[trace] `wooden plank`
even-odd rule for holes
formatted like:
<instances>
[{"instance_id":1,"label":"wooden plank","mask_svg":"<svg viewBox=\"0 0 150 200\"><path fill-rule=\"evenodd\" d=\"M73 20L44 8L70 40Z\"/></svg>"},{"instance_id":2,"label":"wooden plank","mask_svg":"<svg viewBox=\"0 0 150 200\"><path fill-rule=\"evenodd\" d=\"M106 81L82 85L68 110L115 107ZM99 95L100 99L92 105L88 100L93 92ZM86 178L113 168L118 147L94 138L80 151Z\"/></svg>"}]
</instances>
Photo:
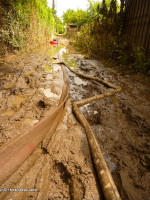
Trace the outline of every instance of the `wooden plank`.
<instances>
[{"instance_id":1,"label":"wooden plank","mask_svg":"<svg viewBox=\"0 0 150 200\"><path fill-rule=\"evenodd\" d=\"M131 36L131 43L135 42L134 41L134 30L136 29L135 25L136 27L136 17L138 5L137 0L134 0L133 14L132 23L132 28L130 38Z\"/></svg>"},{"instance_id":2,"label":"wooden plank","mask_svg":"<svg viewBox=\"0 0 150 200\"><path fill-rule=\"evenodd\" d=\"M137 31L137 33L135 41L137 43L139 43L140 31L141 33L142 20L144 13L144 1L142 1L140 0L140 9L141 7L140 12L139 25Z\"/></svg>"},{"instance_id":3,"label":"wooden plank","mask_svg":"<svg viewBox=\"0 0 150 200\"><path fill-rule=\"evenodd\" d=\"M147 10L145 18L145 24L143 33L142 44L141 42L142 46L144 46L145 49L147 49L147 44L148 46L147 39L149 37L150 33L150 1L148 0L147 1Z\"/></svg>"},{"instance_id":4,"label":"wooden plank","mask_svg":"<svg viewBox=\"0 0 150 200\"><path fill-rule=\"evenodd\" d=\"M136 14L135 13L135 18L134 23L135 21L134 25L133 38L132 42L133 41L135 44L136 42L136 37L137 39L136 35L137 37L137 32L139 25L140 17L141 9L140 4L141 0L137 0L137 3L135 4L137 4L135 12Z\"/></svg>"},{"instance_id":5,"label":"wooden plank","mask_svg":"<svg viewBox=\"0 0 150 200\"><path fill-rule=\"evenodd\" d=\"M147 20L148 8L148 4L149 0L147 0L145 1L144 10L143 21L141 29L143 29L141 31L142 33L140 38L139 39L139 45L144 46L144 40L146 36L147 24L146 26Z\"/></svg>"},{"instance_id":6,"label":"wooden plank","mask_svg":"<svg viewBox=\"0 0 150 200\"><path fill-rule=\"evenodd\" d=\"M132 42L133 43L137 45L142 46L146 49L147 54L150 54L147 52L150 52L150 0L127 0L126 3L126 13L125 30L129 43L130 46L132 46Z\"/></svg>"},{"instance_id":7,"label":"wooden plank","mask_svg":"<svg viewBox=\"0 0 150 200\"><path fill-rule=\"evenodd\" d=\"M133 6L133 0L132 1L128 1L128 6L126 11L127 19L126 23L127 25L127 33L128 39L129 41L131 30L131 26L132 28L131 23L131 19L133 14L132 10Z\"/></svg>"}]
</instances>

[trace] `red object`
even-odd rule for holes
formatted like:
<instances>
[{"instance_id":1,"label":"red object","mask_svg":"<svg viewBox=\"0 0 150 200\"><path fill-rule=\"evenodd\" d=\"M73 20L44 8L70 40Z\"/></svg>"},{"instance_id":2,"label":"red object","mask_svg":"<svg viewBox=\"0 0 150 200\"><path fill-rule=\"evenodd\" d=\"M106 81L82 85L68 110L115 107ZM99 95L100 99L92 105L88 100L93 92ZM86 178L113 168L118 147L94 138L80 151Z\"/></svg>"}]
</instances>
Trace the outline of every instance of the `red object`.
<instances>
[{"instance_id":1,"label":"red object","mask_svg":"<svg viewBox=\"0 0 150 200\"><path fill-rule=\"evenodd\" d=\"M59 43L54 41L50 41L50 44L59 44Z\"/></svg>"}]
</instances>

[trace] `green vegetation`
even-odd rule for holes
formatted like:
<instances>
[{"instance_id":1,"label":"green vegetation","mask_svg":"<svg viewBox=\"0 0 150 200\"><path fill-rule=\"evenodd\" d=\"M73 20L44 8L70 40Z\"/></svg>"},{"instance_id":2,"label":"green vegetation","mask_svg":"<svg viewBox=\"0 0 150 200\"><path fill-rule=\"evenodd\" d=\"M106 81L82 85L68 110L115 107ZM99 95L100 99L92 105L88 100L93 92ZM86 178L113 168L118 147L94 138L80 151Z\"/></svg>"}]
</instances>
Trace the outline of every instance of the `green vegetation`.
<instances>
[{"instance_id":1,"label":"green vegetation","mask_svg":"<svg viewBox=\"0 0 150 200\"><path fill-rule=\"evenodd\" d=\"M1 0L0 5L1 10L0 15L0 27L1 25L0 33L1 45L0 50L0 54L4 54L8 51L19 51L23 49L27 50L31 48L35 47L42 43L46 42L47 40L50 36L52 32L52 28L54 23L54 19L52 14L52 10L47 6L47 0L25 0L27 1L21 0Z\"/></svg>"},{"instance_id":2,"label":"green vegetation","mask_svg":"<svg viewBox=\"0 0 150 200\"><path fill-rule=\"evenodd\" d=\"M63 14L63 19L64 23L73 23L77 25L79 29L83 24L85 24L89 22L89 18L88 13L87 11L83 11L82 9L78 9L77 11L71 10L73 9L69 9L66 11L67 12Z\"/></svg>"},{"instance_id":3,"label":"green vegetation","mask_svg":"<svg viewBox=\"0 0 150 200\"><path fill-rule=\"evenodd\" d=\"M88 57L91 57L99 59L101 58L107 60L111 60L122 66L128 66L129 69L133 69L134 72L137 71L143 72L147 74L150 73L150 60L146 58L144 50L142 47L138 47L134 45L132 47L128 44L124 30L125 8L125 1L123 0L120 1L120 6L117 0L102 0L102 2L96 1L88 0L89 6L86 11L78 10L76 11L72 10L68 10L63 14L63 18L65 23L74 23L78 25L80 31L76 37L76 45L81 48L82 51L88 55Z\"/></svg>"},{"instance_id":4,"label":"green vegetation","mask_svg":"<svg viewBox=\"0 0 150 200\"><path fill-rule=\"evenodd\" d=\"M77 25L79 29L82 25L88 24L98 17L103 16L100 13L100 8L102 5L102 3L101 2L88 0L88 1L90 5L86 11L85 11L81 9L77 9L77 11L73 10L74 9L69 9L64 13L62 17L63 17L64 24L65 23L73 23ZM107 0L105 1L106 3L106 9L109 8L110 10L111 4L111 0ZM117 6L116 8L118 12L119 10L119 5L117 2Z\"/></svg>"},{"instance_id":5,"label":"green vegetation","mask_svg":"<svg viewBox=\"0 0 150 200\"><path fill-rule=\"evenodd\" d=\"M61 34L63 34L65 31L65 27L64 29L65 24L66 23L62 22L62 20L58 17L56 15L56 33Z\"/></svg>"}]
</instances>

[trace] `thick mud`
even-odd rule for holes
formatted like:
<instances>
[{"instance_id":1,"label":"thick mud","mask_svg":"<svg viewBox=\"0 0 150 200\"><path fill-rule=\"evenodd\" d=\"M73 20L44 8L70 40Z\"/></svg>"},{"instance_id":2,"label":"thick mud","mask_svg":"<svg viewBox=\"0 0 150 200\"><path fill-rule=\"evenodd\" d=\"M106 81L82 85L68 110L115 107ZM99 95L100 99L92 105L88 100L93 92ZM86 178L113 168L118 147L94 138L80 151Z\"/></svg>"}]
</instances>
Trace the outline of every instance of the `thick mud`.
<instances>
[{"instance_id":1,"label":"thick mud","mask_svg":"<svg viewBox=\"0 0 150 200\"><path fill-rule=\"evenodd\" d=\"M93 102L82 107L80 109L90 124L98 140L103 152L106 161L112 174L118 189L121 195L122 199L137 200L145 200L150 199L150 153L150 142L149 138L150 130L150 85L141 83L141 80L137 81L137 77L121 74L121 73L106 67L96 60L88 60L79 58L75 55L73 55L74 60L76 61L79 67L76 71L95 76L120 86L124 90L115 96ZM69 75L72 101L76 101L103 93L104 93L110 89L105 87L104 86L93 81L89 81L81 79L68 70Z\"/></svg>"},{"instance_id":2,"label":"thick mud","mask_svg":"<svg viewBox=\"0 0 150 200\"><path fill-rule=\"evenodd\" d=\"M150 142L149 138L150 128L150 89L149 85L142 82L139 75L139 79L134 77L104 66L98 61L84 59L82 55L76 54L68 45L65 49L65 46L44 47L31 54L17 57L10 57L5 60L0 60L0 147L18 135L23 133L46 116L48 112L52 111L57 105L61 94L63 82L63 76L60 66L56 65L52 65L52 62L63 55L63 58L71 68L80 72L98 77L122 87L123 91L112 97L90 103L80 108L82 112L89 122L98 140L103 152L104 156L123 200L148 200L150 196L150 190L149 186L150 178L150 158L149 154ZM33 192L5 191L0 192L0 199L13 200L31 199L46 200L62 200L66 199L81 200L96 200L103 199L92 162L85 133L83 129L72 114L70 99L66 106L64 116L56 130L53 134L50 141L45 138L34 152L24 163L0 188L13 189L37 189ZM81 79L66 69L68 76L70 87L70 97L72 101L77 101L111 90L93 81ZM64 39L63 43L67 45L68 41Z\"/></svg>"},{"instance_id":3,"label":"thick mud","mask_svg":"<svg viewBox=\"0 0 150 200\"><path fill-rule=\"evenodd\" d=\"M69 99L65 109L65 113L56 130L53 134L50 140L45 138L34 152L12 176L0 186L0 199L12 200L33 199L45 200L76 199L96 200L101 199L99 192L99 185L98 185L90 154L86 137L84 130L72 115L71 104ZM57 107L58 102L62 91L63 81L63 76L61 68L59 65L52 65L52 62L64 51L64 47L57 46L59 47L49 47L45 52L42 50L29 55L16 58L10 58L5 61L1 61L0 68L1 87L0 92L1 97L0 102L0 145L2 146L18 135L23 133L46 116L50 112ZM27 191L33 189L36 191Z\"/></svg>"}]
</instances>

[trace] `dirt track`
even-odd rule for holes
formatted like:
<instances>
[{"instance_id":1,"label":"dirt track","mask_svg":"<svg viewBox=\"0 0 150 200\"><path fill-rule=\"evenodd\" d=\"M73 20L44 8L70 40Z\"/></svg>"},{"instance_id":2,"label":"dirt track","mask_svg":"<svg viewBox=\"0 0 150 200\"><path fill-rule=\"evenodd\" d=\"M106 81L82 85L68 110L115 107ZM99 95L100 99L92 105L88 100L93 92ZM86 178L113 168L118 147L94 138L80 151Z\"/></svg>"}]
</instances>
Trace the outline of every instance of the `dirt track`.
<instances>
[{"instance_id":1,"label":"dirt track","mask_svg":"<svg viewBox=\"0 0 150 200\"><path fill-rule=\"evenodd\" d=\"M142 83L130 76L126 76L114 70L105 67L97 61L87 60L80 58L81 56L72 54L66 57L72 64L74 59L79 66L79 71L99 77L123 87L123 92L114 97L95 102L81 108L82 111L90 123L96 135L103 150L104 155L123 199L138 200L149 199L149 184L150 180L149 173L150 162L149 149L150 115L150 109L149 86ZM71 110L70 101L68 103L63 121L59 125L51 140L45 142L49 143L48 148L44 148L42 143L15 174L10 177L0 188L35 188L38 192L1 192L0 199L43 199L81 199L92 200L103 199L98 192L99 188L91 160L86 137L84 131L72 114ZM1 119L0 130L0 146L9 141L13 137L31 127L44 117L50 110L55 108L60 96L63 83L62 73L60 67L55 65L51 67L51 60L49 56L39 54L33 54L12 60L8 60L7 63L1 63L0 68L0 86L1 106L0 115ZM73 100L78 100L92 96L97 94L106 92L107 88L92 82L81 80L72 73L68 71L70 82L70 95Z\"/></svg>"}]
</instances>

